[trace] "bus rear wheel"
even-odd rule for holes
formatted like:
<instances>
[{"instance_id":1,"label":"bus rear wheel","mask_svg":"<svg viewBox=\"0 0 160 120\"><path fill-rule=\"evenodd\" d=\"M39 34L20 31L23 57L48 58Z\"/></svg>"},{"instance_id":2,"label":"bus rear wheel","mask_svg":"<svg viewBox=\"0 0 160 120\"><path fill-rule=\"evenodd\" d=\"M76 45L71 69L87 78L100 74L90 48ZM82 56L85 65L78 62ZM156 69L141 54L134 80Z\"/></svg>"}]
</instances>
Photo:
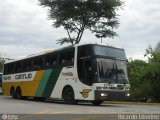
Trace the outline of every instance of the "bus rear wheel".
<instances>
[{"instance_id":1,"label":"bus rear wheel","mask_svg":"<svg viewBox=\"0 0 160 120\"><path fill-rule=\"evenodd\" d=\"M65 102L65 103L70 104L76 104L76 101L74 99L74 93L72 88L66 88L63 92L63 98Z\"/></svg>"},{"instance_id":2,"label":"bus rear wheel","mask_svg":"<svg viewBox=\"0 0 160 120\"><path fill-rule=\"evenodd\" d=\"M20 99L24 98L22 96L21 88L17 88L16 91L16 98L20 100Z\"/></svg>"},{"instance_id":3,"label":"bus rear wheel","mask_svg":"<svg viewBox=\"0 0 160 120\"><path fill-rule=\"evenodd\" d=\"M100 105L103 101L99 101L93 100L95 101L91 101L92 104L96 106Z\"/></svg>"}]
</instances>

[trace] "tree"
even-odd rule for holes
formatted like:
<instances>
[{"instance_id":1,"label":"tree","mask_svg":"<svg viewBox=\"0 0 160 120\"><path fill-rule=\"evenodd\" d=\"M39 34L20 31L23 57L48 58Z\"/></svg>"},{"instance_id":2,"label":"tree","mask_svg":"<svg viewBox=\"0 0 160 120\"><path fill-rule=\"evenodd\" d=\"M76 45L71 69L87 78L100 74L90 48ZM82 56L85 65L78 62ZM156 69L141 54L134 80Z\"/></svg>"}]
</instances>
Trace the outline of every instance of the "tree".
<instances>
[{"instance_id":1,"label":"tree","mask_svg":"<svg viewBox=\"0 0 160 120\"><path fill-rule=\"evenodd\" d=\"M160 54L160 42L158 42L155 48L152 48L150 45L147 50L146 48L146 54L144 55L148 57L148 61L147 63L141 60L133 60L129 61L129 76L131 87L131 98L134 99L138 100L141 98L146 98L146 101L149 97L150 98L154 101L156 101L160 102L160 94L159 96L160 90Z\"/></svg>"},{"instance_id":2,"label":"tree","mask_svg":"<svg viewBox=\"0 0 160 120\"><path fill-rule=\"evenodd\" d=\"M144 77L147 66L147 63L141 60L131 60L129 63L129 78L131 86L131 98L135 100L139 100L141 98L146 98L148 95L149 86L147 81Z\"/></svg>"},{"instance_id":3,"label":"tree","mask_svg":"<svg viewBox=\"0 0 160 120\"><path fill-rule=\"evenodd\" d=\"M4 60L0 60L0 72L3 72L3 66L5 61Z\"/></svg>"},{"instance_id":4,"label":"tree","mask_svg":"<svg viewBox=\"0 0 160 120\"><path fill-rule=\"evenodd\" d=\"M123 2L120 0L38 0L40 1L40 5L51 8L49 10L49 18L53 20L53 26L57 28L63 26L66 31L67 31L68 37L69 38L63 38L58 40L58 43L61 44L68 43L75 44L79 43L85 30L89 30L93 33L95 33L95 36L99 38L106 37L112 37L117 36L117 33L112 30L119 27L119 23L116 12L121 6L122 8ZM72 35L74 34L75 36Z\"/></svg>"},{"instance_id":5,"label":"tree","mask_svg":"<svg viewBox=\"0 0 160 120\"><path fill-rule=\"evenodd\" d=\"M160 41L159 41L156 46L155 49L155 51L160 51Z\"/></svg>"},{"instance_id":6,"label":"tree","mask_svg":"<svg viewBox=\"0 0 160 120\"><path fill-rule=\"evenodd\" d=\"M159 101L160 103L160 95L159 97L160 89L160 71L159 73L160 69L160 41L155 48L154 50L151 46L146 50L146 54L144 55L148 56L149 61L148 63L148 67L146 73L146 80L147 78L150 85L151 90L150 92L150 96L157 101Z\"/></svg>"}]
</instances>

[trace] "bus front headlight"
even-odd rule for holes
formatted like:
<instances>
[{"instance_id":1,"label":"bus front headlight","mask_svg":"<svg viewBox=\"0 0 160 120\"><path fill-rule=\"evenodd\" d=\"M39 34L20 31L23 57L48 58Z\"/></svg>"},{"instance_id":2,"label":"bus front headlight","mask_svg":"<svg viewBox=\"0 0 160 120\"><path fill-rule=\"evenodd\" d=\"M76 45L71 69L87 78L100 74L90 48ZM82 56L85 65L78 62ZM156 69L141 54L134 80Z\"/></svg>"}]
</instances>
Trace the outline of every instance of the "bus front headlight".
<instances>
[{"instance_id":1,"label":"bus front headlight","mask_svg":"<svg viewBox=\"0 0 160 120\"><path fill-rule=\"evenodd\" d=\"M101 93L102 98L103 97L108 96L108 94L106 93Z\"/></svg>"},{"instance_id":2,"label":"bus front headlight","mask_svg":"<svg viewBox=\"0 0 160 120\"><path fill-rule=\"evenodd\" d=\"M130 93L126 93L126 96L129 97L130 95Z\"/></svg>"}]
</instances>

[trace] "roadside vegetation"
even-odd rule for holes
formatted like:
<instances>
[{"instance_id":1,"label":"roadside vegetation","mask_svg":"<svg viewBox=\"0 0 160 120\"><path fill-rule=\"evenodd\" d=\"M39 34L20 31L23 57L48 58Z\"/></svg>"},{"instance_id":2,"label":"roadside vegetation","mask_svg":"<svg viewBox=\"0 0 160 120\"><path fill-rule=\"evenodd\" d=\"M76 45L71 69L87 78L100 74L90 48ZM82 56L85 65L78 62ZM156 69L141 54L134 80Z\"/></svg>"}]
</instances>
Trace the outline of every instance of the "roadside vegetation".
<instances>
[{"instance_id":1,"label":"roadside vegetation","mask_svg":"<svg viewBox=\"0 0 160 120\"><path fill-rule=\"evenodd\" d=\"M4 60L0 60L0 73L3 72L3 65L5 61Z\"/></svg>"},{"instance_id":2,"label":"roadside vegetation","mask_svg":"<svg viewBox=\"0 0 160 120\"><path fill-rule=\"evenodd\" d=\"M148 61L147 62L140 60L130 60L129 63L129 76L131 87L131 99L132 101L155 102L160 102L160 41L155 48L153 48L150 46L146 51L146 52L145 56L148 57Z\"/></svg>"}]
</instances>

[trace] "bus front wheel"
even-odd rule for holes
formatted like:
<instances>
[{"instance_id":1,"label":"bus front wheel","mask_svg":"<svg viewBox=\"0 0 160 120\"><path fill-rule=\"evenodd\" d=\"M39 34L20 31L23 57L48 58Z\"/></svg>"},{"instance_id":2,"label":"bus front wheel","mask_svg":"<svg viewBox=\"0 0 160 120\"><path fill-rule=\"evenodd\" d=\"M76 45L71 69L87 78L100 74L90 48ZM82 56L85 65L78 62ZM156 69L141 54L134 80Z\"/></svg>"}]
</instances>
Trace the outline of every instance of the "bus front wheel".
<instances>
[{"instance_id":1,"label":"bus front wheel","mask_svg":"<svg viewBox=\"0 0 160 120\"><path fill-rule=\"evenodd\" d=\"M92 104L96 106L100 105L103 101L99 101L93 100L95 101L91 101Z\"/></svg>"},{"instance_id":2,"label":"bus front wheel","mask_svg":"<svg viewBox=\"0 0 160 120\"><path fill-rule=\"evenodd\" d=\"M63 92L63 98L65 102L65 103L70 104L76 104L76 101L74 99L74 93L72 88L66 88Z\"/></svg>"}]
</instances>

